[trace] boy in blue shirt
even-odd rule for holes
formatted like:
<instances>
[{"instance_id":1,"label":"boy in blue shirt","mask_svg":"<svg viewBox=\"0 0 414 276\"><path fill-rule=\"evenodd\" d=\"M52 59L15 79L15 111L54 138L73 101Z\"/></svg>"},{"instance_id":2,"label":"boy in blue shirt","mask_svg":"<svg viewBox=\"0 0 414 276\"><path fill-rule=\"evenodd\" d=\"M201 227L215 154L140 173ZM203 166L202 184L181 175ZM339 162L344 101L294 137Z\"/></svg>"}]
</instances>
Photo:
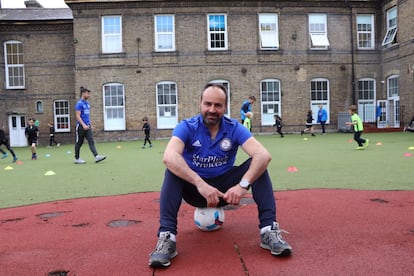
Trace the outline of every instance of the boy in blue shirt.
<instances>
[{"instance_id":1,"label":"boy in blue shirt","mask_svg":"<svg viewBox=\"0 0 414 276\"><path fill-rule=\"evenodd\" d=\"M176 256L177 215L183 198L188 203L197 207L219 207L229 204L238 205L251 186L254 199L258 206L259 214L259 229L261 240L260 246L268 250L274 255L290 255L293 249L283 238L276 219L276 207L272 183L266 168L271 160L270 154L252 135L249 130L237 121L224 116L227 104L227 97L226 88L219 84L208 84L201 94L200 103L200 114L179 123L176 127L164 153L163 161L166 166L165 176L160 196L160 226L158 232L158 241L155 249L150 255L149 266L156 267L167 267L171 264L170 260ZM234 166L236 156L239 146L251 157L239 166Z\"/></svg>"}]
</instances>

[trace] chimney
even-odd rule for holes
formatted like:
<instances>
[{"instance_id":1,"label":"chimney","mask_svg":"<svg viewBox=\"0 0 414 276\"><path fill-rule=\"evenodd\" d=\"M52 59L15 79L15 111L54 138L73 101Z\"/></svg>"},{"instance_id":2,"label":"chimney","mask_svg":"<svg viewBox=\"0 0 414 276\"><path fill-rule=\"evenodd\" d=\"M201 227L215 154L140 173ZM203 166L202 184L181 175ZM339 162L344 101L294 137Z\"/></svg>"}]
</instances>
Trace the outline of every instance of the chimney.
<instances>
[{"instance_id":1,"label":"chimney","mask_svg":"<svg viewBox=\"0 0 414 276\"><path fill-rule=\"evenodd\" d=\"M24 1L24 3L27 9L28 8L42 8L42 5L35 0L28 0Z\"/></svg>"}]
</instances>

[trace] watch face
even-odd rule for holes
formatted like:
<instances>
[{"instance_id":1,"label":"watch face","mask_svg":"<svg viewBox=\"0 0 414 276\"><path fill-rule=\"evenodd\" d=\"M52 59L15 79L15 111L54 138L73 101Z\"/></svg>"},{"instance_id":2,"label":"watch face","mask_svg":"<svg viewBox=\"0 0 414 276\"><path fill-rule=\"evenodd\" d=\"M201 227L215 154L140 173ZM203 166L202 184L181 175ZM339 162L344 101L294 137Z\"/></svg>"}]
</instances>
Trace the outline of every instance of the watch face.
<instances>
[{"instance_id":1,"label":"watch face","mask_svg":"<svg viewBox=\"0 0 414 276\"><path fill-rule=\"evenodd\" d=\"M246 180L241 180L240 183L241 187L245 188L249 188L247 187L251 184Z\"/></svg>"}]
</instances>

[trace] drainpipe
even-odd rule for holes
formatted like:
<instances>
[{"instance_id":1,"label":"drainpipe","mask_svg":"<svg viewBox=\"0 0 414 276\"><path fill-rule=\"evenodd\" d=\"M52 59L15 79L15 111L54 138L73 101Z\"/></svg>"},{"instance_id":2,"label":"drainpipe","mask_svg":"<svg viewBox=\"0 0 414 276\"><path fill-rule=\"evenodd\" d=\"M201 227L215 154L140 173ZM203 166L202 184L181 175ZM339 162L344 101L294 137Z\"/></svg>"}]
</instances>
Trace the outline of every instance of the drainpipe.
<instances>
[{"instance_id":1,"label":"drainpipe","mask_svg":"<svg viewBox=\"0 0 414 276\"><path fill-rule=\"evenodd\" d=\"M352 104L356 104L357 100L356 101L355 77L355 73L354 54L354 41L353 22L353 13L351 5L348 2L348 0L343 0L345 1L345 5L349 8L349 16L350 24L351 38L350 43L351 41L351 73L352 93Z\"/></svg>"}]
</instances>

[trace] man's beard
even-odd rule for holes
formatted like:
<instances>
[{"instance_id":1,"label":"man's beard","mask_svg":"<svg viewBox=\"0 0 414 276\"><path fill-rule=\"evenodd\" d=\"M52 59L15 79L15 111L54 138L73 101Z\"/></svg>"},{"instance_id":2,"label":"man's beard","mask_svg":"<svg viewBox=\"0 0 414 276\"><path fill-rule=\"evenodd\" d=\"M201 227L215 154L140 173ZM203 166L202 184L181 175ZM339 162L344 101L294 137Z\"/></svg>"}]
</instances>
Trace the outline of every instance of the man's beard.
<instances>
[{"instance_id":1,"label":"man's beard","mask_svg":"<svg viewBox=\"0 0 414 276\"><path fill-rule=\"evenodd\" d=\"M206 126L213 126L219 124L221 119L219 116L209 116L213 114L211 113L205 113L203 120Z\"/></svg>"}]
</instances>

